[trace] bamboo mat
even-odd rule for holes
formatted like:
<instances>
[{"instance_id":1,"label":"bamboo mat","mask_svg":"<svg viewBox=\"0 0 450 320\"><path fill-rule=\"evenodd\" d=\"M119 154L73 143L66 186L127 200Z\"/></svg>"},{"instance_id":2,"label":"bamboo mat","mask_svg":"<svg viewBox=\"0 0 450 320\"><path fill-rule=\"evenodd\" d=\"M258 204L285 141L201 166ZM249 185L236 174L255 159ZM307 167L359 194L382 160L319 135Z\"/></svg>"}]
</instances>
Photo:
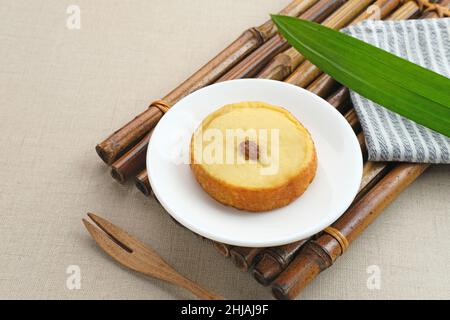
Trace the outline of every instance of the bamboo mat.
<instances>
[{"instance_id":1,"label":"bamboo mat","mask_svg":"<svg viewBox=\"0 0 450 320\"><path fill-rule=\"evenodd\" d=\"M273 295L279 299L294 299L323 271L331 267L339 257L343 255L349 246L399 194L429 167L428 165L414 164L378 163L367 161L364 168L364 173L360 191L351 207L334 224L312 238L282 246L270 248L253 248L237 247L212 241L213 245L220 254L231 259L238 269L251 272L260 284L270 287ZM367 151L359 122L347 95L347 90L306 60L275 33L273 37L268 32L268 23L250 30L214 59L218 61L227 61L228 57L235 57L233 46L249 48L241 42L246 41L253 46L255 42L249 42L242 37L256 37L258 43L256 49L236 62L229 71L218 71L224 75L218 77L218 82L227 80L252 77L273 79L287 82L307 89L328 100L345 116L358 136L363 154ZM301 18L315 21L336 29L370 18L390 20L415 19L429 19L450 16L449 6L450 1L442 0L435 4L425 0L407 1L390 0L340 1L300 1L294 1L285 9L284 14L292 14ZM159 118L174 103L183 95L199 86L216 81L209 76L202 75L202 71L211 70L211 66L219 64L211 61L191 78L162 99L152 103L149 109L97 146L97 153L107 164L120 157L113 165L112 175L115 179L123 163L137 163L135 153L143 156L149 135L123 156L118 155L128 142L114 152L116 141L133 136L132 131L136 133L134 139L140 139L137 132L133 127L133 122L145 121L152 128L157 120L144 120L147 113ZM153 195L144 168L136 178L136 186L146 195ZM376 268L376 287L380 288L380 271L377 265L367 268ZM303 10L295 11L296 6Z\"/></svg>"},{"instance_id":2,"label":"bamboo mat","mask_svg":"<svg viewBox=\"0 0 450 320\"><path fill-rule=\"evenodd\" d=\"M121 186L111 179L108 170L91 150L94 144L144 109L149 101L160 97L178 84L235 38L242 30L265 21L268 12L276 12L290 1L257 0L239 1L162 1L156 6L149 1L136 1L132 4L119 1L78 1L82 10L82 29L77 33L66 30L64 21L67 4L60 1L14 1L3 1L0 13L0 47L3 55L0 75L2 108L0 108L2 149L0 179L0 212L2 218L0 264L0 298L129 298L142 299L189 298L186 293L157 281L143 279L119 267L99 251L83 229L80 220L87 210L96 211L152 246L168 261L191 278L231 299L271 298L270 293L256 282L250 274L238 271L230 261L223 258L211 247L171 221L155 201L145 198L131 183ZM303 291L300 298L448 298L450 256L447 249L450 245L447 233L450 227L448 195L450 176L446 167L434 167L425 173L392 204L375 223L371 225L338 262ZM65 286L68 265L79 265L82 273L81 289L70 291ZM367 266L378 265L382 272L381 290L368 290L367 285ZM167 60L174 62L168 67Z\"/></svg>"}]
</instances>

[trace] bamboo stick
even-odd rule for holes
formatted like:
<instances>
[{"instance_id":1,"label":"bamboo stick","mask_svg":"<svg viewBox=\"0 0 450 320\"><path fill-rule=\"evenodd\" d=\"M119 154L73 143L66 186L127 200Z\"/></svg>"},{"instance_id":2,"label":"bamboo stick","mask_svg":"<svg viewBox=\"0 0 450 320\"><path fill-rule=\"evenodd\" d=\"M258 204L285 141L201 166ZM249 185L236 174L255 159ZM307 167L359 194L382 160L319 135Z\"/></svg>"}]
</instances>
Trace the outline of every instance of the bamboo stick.
<instances>
[{"instance_id":1,"label":"bamboo stick","mask_svg":"<svg viewBox=\"0 0 450 320\"><path fill-rule=\"evenodd\" d=\"M405 19L404 17L406 16L410 18L413 18L417 16L421 11L419 5L414 1L407 1L406 3L402 5L402 6L386 19L387 20L400 20Z\"/></svg>"},{"instance_id":2,"label":"bamboo stick","mask_svg":"<svg viewBox=\"0 0 450 320\"><path fill-rule=\"evenodd\" d=\"M213 245L213 246L221 255L225 257L229 257L230 255L230 250L234 247L232 246L227 244L214 241L212 241Z\"/></svg>"},{"instance_id":3,"label":"bamboo stick","mask_svg":"<svg viewBox=\"0 0 450 320\"><path fill-rule=\"evenodd\" d=\"M337 109L341 107L342 107L342 105L346 104L350 97L349 92L347 88L342 86L338 89L331 95L327 98L327 102L328 102Z\"/></svg>"},{"instance_id":4,"label":"bamboo stick","mask_svg":"<svg viewBox=\"0 0 450 320\"><path fill-rule=\"evenodd\" d=\"M263 79L282 80L286 78L296 67L306 59L294 48L292 47L275 56L272 61L267 64L259 73L256 77Z\"/></svg>"},{"instance_id":5,"label":"bamboo stick","mask_svg":"<svg viewBox=\"0 0 450 320\"><path fill-rule=\"evenodd\" d=\"M267 63L278 53L287 49L289 45L285 39L281 35L277 34L254 52L244 59L218 80L218 82L235 79L254 77L264 66ZM319 22L323 20L345 1L348 0L321 0L301 15L298 18Z\"/></svg>"},{"instance_id":6,"label":"bamboo stick","mask_svg":"<svg viewBox=\"0 0 450 320\"><path fill-rule=\"evenodd\" d=\"M347 111L351 106L349 91L346 87L343 86L338 89L331 95L327 99L328 102L332 105L341 113L343 113Z\"/></svg>"},{"instance_id":7,"label":"bamboo stick","mask_svg":"<svg viewBox=\"0 0 450 320\"><path fill-rule=\"evenodd\" d=\"M149 181L146 168L145 170L144 168L135 178L135 186L146 196L153 196L153 194ZM156 197L155 198L157 201Z\"/></svg>"},{"instance_id":8,"label":"bamboo stick","mask_svg":"<svg viewBox=\"0 0 450 320\"><path fill-rule=\"evenodd\" d=\"M358 142L361 147L361 153L362 151L364 161L368 160L367 159L367 148L365 139L364 134L362 131L357 134L357 136Z\"/></svg>"},{"instance_id":9,"label":"bamboo stick","mask_svg":"<svg viewBox=\"0 0 450 320\"><path fill-rule=\"evenodd\" d=\"M365 20L371 20L369 19L376 20L383 19L386 17L394 10L399 6L402 1L398 0L378 0L351 23L354 25Z\"/></svg>"},{"instance_id":10,"label":"bamboo stick","mask_svg":"<svg viewBox=\"0 0 450 320\"><path fill-rule=\"evenodd\" d=\"M382 179L358 202L353 206L340 218L331 226L341 232L350 243L354 241L396 197L418 177L424 172L428 165L424 164L399 164ZM317 239L309 242L305 244L301 252L277 278L272 284L272 292L277 299L292 299L298 295L305 286L309 283L322 271L330 267L343 252L341 246L337 240L328 234L324 234Z\"/></svg>"},{"instance_id":11,"label":"bamboo stick","mask_svg":"<svg viewBox=\"0 0 450 320\"><path fill-rule=\"evenodd\" d=\"M179 86L165 96L163 105L172 105L186 95L204 86L214 82L229 70L237 63L265 42L275 34L276 29L272 21L270 20L261 26L247 30L236 40ZM158 103L152 103L148 109L140 114L122 127L96 146L96 150L101 159L107 164L111 164L128 149L129 149L149 132L159 120L163 114ZM286 15L297 16L305 11L314 4L318 0L294 0L280 13Z\"/></svg>"},{"instance_id":12,"label":"bamboo stick","mask_svg":"<svg viewBox=\"0 0 450 320\"><path fill-rule=\"evenodd\" d=\"M303 240L292 243L286 245L268 248L261 252L259 260L255 266L252 271L254 277L261 285L267 286L283 271L294 258L296 254L308 240L308 239Z\"/></svg>"},{"instance_id":13,"label":"bamboo stick","mask_svg":"<svg viewBox=\"0 0 450 320\"><path fill-rule=\"evenodd\" d=\"M360 190L354 201L355 202L359 201L382 177L387 174L387 173L391 167L385 162L380 162L366 161L363 168L363 176L361 182Z\"/></svg>"},{"instance_id":14,"label":"bamboo stick","mask_svg":"<svg viewBox=\"0 0 450 320\"><path fill-rule=\"evenodd\" d=\"M360 131L361 129L360 123L355 110L354 108L351 108L345 115L346 120L348 121L352 128L356 133Z\"/></svg>"},{"instance_id":15,"label":"bamboo stick","mask_svg":"<svg viewBox=\"0 0 450 320\"><path fill-rule=\"evenodd\" d=\"M328 74L322 73L318 78L311 83L308 87L311 91L320 96L326 95L328 90L328 88L332 87L337 84L339 83L330 76Z\"/></svg>"},{"instance_id":16,"label":"bamboo stick","mask_svg":"<svg viewBox=\"0 0 450 320\"><path fill-rule=\"evenodd\" d=\"M286 7L278 13L282 15L293 16L298 16L306 11L320 0L294 0L289 3ZM263 36L263 40L266 41L277 33L277 28L272 20L268 20L262 25L256 28L261 35Z\"/></svg>"},{"instance_id":17,"label":"bamboo stick","mask_svg":"<svg viewBox=\"0 0 450 320\"><path fill-rule=\"evenodd\" d=\"M288 46L287 42L279 35L277 34L257 50L251 54L218 80L220 82L236 79L247 78L251 78L274 56L278 53L286 49Z\"/></svg>"},{"instance_id":18,"label":"bamboo stick","mask_svg":"<svg viewBox=\"0 0 450 320\"><path fill-rule=\"evenodd\" d=\"M322 74L322 75L317 78L317 79L313 81L311 85L307 87L308 90L317 95L321 97L323 97L328 96L332 92L338 88L339 84L337 81L329 81L327 77L322 77L322 76L327 74Z\"/></svg>"},{"instance_id":19,"label":"bamboo stick","mask_svg":"<svg viewBox=\"0 0 450 320\"><path fill-rule=\"evenodd\" d=\"M290 48L285 51L275 56L271 62L259 73L257 77L261 78L277 80L283 80L293 72L305 59L295 48ZM322 23L322 24L331 28L339 29L346 25L367 6L375 0L350 0L339 8Z\"/></svg>"},{"instance_id":20,"label":"bamboo stick","mask_svg":"<svg viewBox=\"0 0 450 320\"><path fill-rule=\"evenodd\" d=\"M258 254L262 251L262 248L239 247L233 247L230 251L231 258L233 262L237 268L243 271L247 271L256 263L257 263Z\"/></svg>"},{"instance_id":21,"label":"bamboo stick","mask_svg":"<svg viewBox=\"0 0 450 320\"><path fill-rule=\"evenodd\" d=\"M352 21L352 19L369 6L374 0L350 0L342 6L340 10L336 11L337 14L329 17L323 23L324 26L335 29L339 29L343 27Z\"/></svg>"},{"instance_id":22,"label":"bamboo stick","mask_svg":"<svg viewBox=\"0 0 450 320\"><path fill-rule=\"evenodd\" d=\"M111 170L111 174L114 179L123 184L128 178L134 175L140 171L145 165L146 158L147 148L151 133L149 133L139 142L132 148L121 157L112 164Z\"/></svg>"}]
</instances>

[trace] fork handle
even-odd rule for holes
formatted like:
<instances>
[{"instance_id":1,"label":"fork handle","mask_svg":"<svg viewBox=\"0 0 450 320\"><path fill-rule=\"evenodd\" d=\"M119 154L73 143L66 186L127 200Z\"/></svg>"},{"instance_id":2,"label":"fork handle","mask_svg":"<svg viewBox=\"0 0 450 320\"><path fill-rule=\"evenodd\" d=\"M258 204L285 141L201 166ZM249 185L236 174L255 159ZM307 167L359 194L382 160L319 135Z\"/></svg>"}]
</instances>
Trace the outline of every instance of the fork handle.
<instances>
[{"instance_id":1,"label":"fork handle","mask_svg":"<svg viewBox=\"0 0 450 320\"><path fill-rule=\"evenodd\" d=\"M184 288L196 296L200 299L205 300L224 300L224 297L212 292L193 281L185 277L180 274L177 274L177 277L172 278L172 283L180 286Z\"/></svg>"}]
</instances>

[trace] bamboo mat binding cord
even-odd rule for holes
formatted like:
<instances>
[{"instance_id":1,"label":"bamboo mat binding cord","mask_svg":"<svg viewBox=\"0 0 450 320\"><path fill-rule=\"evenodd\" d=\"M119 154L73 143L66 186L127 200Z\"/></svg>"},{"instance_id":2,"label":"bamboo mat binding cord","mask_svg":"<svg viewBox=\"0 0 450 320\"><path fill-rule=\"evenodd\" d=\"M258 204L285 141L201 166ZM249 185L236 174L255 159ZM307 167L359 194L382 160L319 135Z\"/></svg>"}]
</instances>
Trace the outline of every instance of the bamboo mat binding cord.
<instances>
[{"instance_id":1,"label":"bamboo mat binding cord","mask_svg":"<svg viewBox=\"0 0 450 320\"><path fill-rule=\"evenodd\" d=\"M154 101L149 105L157 108L163 113L166 113L171 107L171 105L163 100L159 99Z\"/></svg>"},{"instance_id":2,"label":"bamboo mat binding cord","mask_svg":"<svg viewBox=\"0 0 450 320\"><path fill-rule=\"evenodd\" d=\"M333 237L339 244L341 248L341 254L345 252L349 245L349 243L347 239L339 230L334 228L330 226L324 229L324 233L325 233Z\"/></svg>"},{"instance_id":3,"label":"bamboo mat binding cord","mask_svg":"<svg viewBox=\"0 0 450 320\"><path fill-rule=\"evenodd\" d=\"M450 8L447 7L438 3L434 3L428 0L413 0L419 5L420 11L421 11L425 13L431 11L432 11L436 12L437 16L437 17L441 18L446 17L450 17Z\"/></svg>"}]
</instances>

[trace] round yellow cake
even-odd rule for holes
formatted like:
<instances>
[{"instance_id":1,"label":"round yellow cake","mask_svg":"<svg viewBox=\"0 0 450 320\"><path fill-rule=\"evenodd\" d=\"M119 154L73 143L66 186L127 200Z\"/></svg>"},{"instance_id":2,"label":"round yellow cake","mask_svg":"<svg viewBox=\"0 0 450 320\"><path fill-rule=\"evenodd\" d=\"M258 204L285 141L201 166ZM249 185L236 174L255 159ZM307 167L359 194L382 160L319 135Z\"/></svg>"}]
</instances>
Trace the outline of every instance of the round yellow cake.
<instances>
[{"instance_id":1,"label":"round yellow cake","mask_svg":"<svg viewBox=\"0 0 450 320\"><path fill-rule=\"evenodd\" d=\"M265 211L281 207L290 203L303 194L314 178L317 166L317 158L314 144L309 133L297 119L285 109L260 102L243 102L224 106L205 118L192 136L190 150L191 169L197 181L208 194L220 203L244 210L256 212Z\"/></svg>"}]
</instances>

